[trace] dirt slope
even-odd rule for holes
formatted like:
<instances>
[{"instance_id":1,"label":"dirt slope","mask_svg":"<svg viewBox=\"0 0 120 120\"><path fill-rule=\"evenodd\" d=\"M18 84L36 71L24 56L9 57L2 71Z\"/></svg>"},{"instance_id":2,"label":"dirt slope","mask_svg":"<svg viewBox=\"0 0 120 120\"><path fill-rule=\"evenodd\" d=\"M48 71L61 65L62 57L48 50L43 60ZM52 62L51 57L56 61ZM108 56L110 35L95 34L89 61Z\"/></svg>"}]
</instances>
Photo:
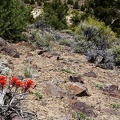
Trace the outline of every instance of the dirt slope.
<instances>
[{"instance_id":1,"label":"dirt slope","mask_svg":"<svg viewBox=\"0 0 120 120\"><path fill-rule=\"evenodd\" d=\"M33 75L32 79L33 79L36 85L35 89L32 91L38 92L43 95L42 99L38 99L35 95L31 94L33 95L28 96L27 100L24 101L23 106L26 110L37 113L38 120L76 120L78 119L75 111L76 111L74 107L73 108L71 107L76 101L83 102L92 108L95 115L91 116L89 114L87 118L85 119L92 120L120 120L120 98L118 98L103 94L103 90L99 88L102 88L111 85L116 85L120 88L120 72L115 70L107 70L96 67L92 64L87 62L87 61L84 55L76 54L68 47L64 46L61 46L56 43L53 47L51 51L38 55L39 50L33 50L28 43L16 43L18 44L13 44L17 49L20 54L20 58L14 58L4 54L0 53L1 59L5 59L9 61L11 61L12 65L13 73L16 76L20 77L24 77L23 72L24 74L24 68L27 67L32 69L33 71ZM74 76L75 75L80 75L82 79L84 82L84 87L87 88L88 92L89 92L90 96L85 96L79 97L74 95L67 89L66 84L70 84L69 78L70 76ZM91 71L96 74L97 77L89 77L84 75L84 73L86 73L90 72ZM87 116L87 112L86 115Z\"/></svg>"}]
</instances>

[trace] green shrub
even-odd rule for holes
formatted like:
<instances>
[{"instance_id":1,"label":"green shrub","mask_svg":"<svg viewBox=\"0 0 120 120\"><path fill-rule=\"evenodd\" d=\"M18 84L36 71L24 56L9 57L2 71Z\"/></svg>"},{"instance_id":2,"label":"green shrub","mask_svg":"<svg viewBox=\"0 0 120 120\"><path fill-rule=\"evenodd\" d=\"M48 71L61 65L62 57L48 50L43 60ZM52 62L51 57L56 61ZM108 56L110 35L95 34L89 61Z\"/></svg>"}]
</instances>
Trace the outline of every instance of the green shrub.
<instances>
[{"instance_id":1,"label":"green shrub","mask_svg":"<svg viewBox=\"0 0 120 120\"><path fill-rule=\"evenodd\" d=\"M24 3L29 4L30 4L31 0L24 0Z\"/></svg>"},{"instance_id":2,"label":"green shrub","mask_svg":"<svg viewBox=\"0 0 120 120\"><path fill-rule=\"evenodd\" d=\"M96 40L100 40L98 41L102 40L106 42L107 42L108 47L109 47L113 44L112 43L116 38L116 34L112 31L110 27L105 25L104 22L102 22L94 18L90 17L87 17L89 18L83 21L85 22L81 22L78 27L76 31L79 35L82 35L86 37L84 38L88 38L85 40L89 41L93 41L95 43L99 42Z\"/></svg>"},{"instance_id":3,"label":"green shrub","mask_svg":"<svg viewBox=\"0 0 120 120\"><path fill-rule=\"evenodd\" d=\"M55 40L54 36L49 33L46 33L42 35L43 34L41 34L37 31L33 32L32 34L34 38L33 42L30 43L36 48L44 47L48 49L48 50L52 47L53 43Z\"/></svg>"},{"instance_id":4,"label":"green shrub","mask_svg":"<svg viewBox=\"0 0 120 120\"><path fill-rule=\"evenodd\" d=\"M73 15L71 19L72 23L72 25L78 25L79 24L81 20L81 16L79 12L75 12L74 14L73 12Z\"/></svg>"},{"instance_id":5,"label":"green shrub","mask_svg":"<svg viewBox=\"0 0 120 120\"><path fill-rule=\"evenodd\" d=\"M21 33L24 31L27 26L30 19L30 8L28 6L21 3L20 4L20 0L0 0L0 36L6 39L12 39L16 40L20 39L19 40L23 39Z\"/></svg>"},{"instance_id":6,"label":"green shrub","mask_svg":"<svg viewBox=\"0 0 120 120\"><path fill-rule=\"evenodd\" d=\"M116 38L115 34L107 25L106 27L104 23L97 20L89 17L88 19L80 23L76 30L76 32L78 35L75 41L76 42L74 46L74 51L78 53L82 53L86 55L89 62L95 63L95 65L106 69L113 69L114 65L114 57L110 50L111 49L114 42Z\"/></svg>"},{"instance_id":7,"label":"green shrub","mask_svg":"<svg viewBox=\"0 0 120 120\"><path fill-rule=\"evenodd\" d=\"M115 1L109 0L86 0L84 5L85 9L83 9L88 17L88 15L93 15L97 18L105 22L105 24L110 26L114 32L116 32L119 37L120 35L120 11L119 13L120 9L118 6L120 6L120 0L113 0Z\"/></svg>"},{"instance_id":8,"label":"green shrub","mask_svg":"<svg viewBox=\"0 0 120 120\"><path fill-rule=\"evenodd\" d=\"M36 0L38 5L41 6L42 4L42 0Z\"/></svg>"},{"instance_id":9,"label":"green shrub","mask_svg":"<svg viewBox=\"0 0 120 120\"><path fill-rule=\"evenodd\" d=\"M60 45L65 45L70 47L72 43L68 40L67 40L63 39L65 40L60 40Z\"/></svg>"},{"instance_id":10,"label":"green shrub","mask_svg":"<svg viewBox=\"0 0 120 120\"><path fill-rule=\"evenodd\" d=\"M80 7L79 2L78 4L78 0L76 0L74 4L73 5L73 9L79 9Z\"/></svg>"},{"instance_id":11,"label":"green shrub","mask_svg":"<svg viewBox=\"0 0 120 120\"><path fill-rule=\"evenodd\" d=\"M30 4L34 5L35 4L35 0L31 0L30 3Z\"/></svg>"},{"instance_id":12,"label":"green shrub","mask_svg":"<svg viewBox=\"0 0 120 120\"><path fill-rule=\"evenodd\" d=\"M51 0L53 1L44 3L44 8L43 9L45 14L44 15L45 20L49 23L47 24L49 24L56 29L62 29L67 28L66 17L68 9L69 9L67 5L62 3L61 0Z\"/></svg>"},{"instance_id":13,"label":"green shrub","mask_svg":"<svg viewBox=\"0 0 120 120\"><path fill-rule=\"evenodd\" d=\"M118 103L119 104L115 103L111 105L113 107L111 108L120 109L120 104Z\"/></svg>"},{"instance_id":14,"label":"green shrub","mask_svg":"<svg viewBox=\"0 0 120 120\"><path fill-rule=\"evenodd\" d=\"M24 0L25 3L30 4L35 4L35 0Z\"/></svg>"},{"instance_id":15,"label":"green shrub","mask_svg":"<svg viewBox=\"0 0 120 120\"><path fill-rule=\"evenodd\" d=\"M26 67L23 72L24 72L24 76L27 78L32 78L33 74L33 70L30 68Z\"/></svg>"},{"instance_id":16,"label":"green shrub","mask_svg":"<svg viewBox=\"0 0 120 120\"><path fill-rule=\"evenodd\" d=\"M65 68L61 69L62 71L67 73L74 74L76 73L74 72L69 69L63 69Z\"/></svg>"},{"instance_id":17,"label":"green shrub","mask_svg":"<svg viewBox=\"0 0 120 120\"><path fill-rule=\"evenodd\" d=\"M74 1L73 3L73 0L67 0L67 4L73 5Z\"/></svg>"},{"instance_id":18,"label":"green shrub","mask_svg":"<svg viewBox=\"0 0 120 120\"><path fill-rule=\"evenodd\" d=\"M43 98L43 95L38 92L32 92L32 94L34 94L37 98L39 100Z\"/></svg>"},{"instance_id":19,"label":"green shrub","mask_svg":"<svg viewBox=\"0 0 120 120\"><path fill-rule=\"evenodd\" d=\"M73 47L75 53L82 53L80 54L84 53L84 52L86 48L86 39L85 41L86 38L84 36L80 35L76 35L75 38L75 43Z\"/></svg>"},{"instance_id":20,"label":"green shrub","mask_svg":"<svg viewBox=\"0 0 120 120\"><path fill-rule=\"evenodd\" d=\"M103 89L104 87L104 85L102 84L96 84L95 86L99 89Z\"/></svg>"},{"instance_id":21,"label":"green shrub","mask_svg":"<svg viewBox=\"0 0 120 120\"><path fill-rule=\"evenodd\" d=\"M114 46L113 49L113 53L115 60L116 65L120 65L120 45L118 46Z\"/></svg>"},{"instance_id":22,"label":"green shrub","mask_svg":"<svg viewBox=\"0 0 120 120\"><path fill-rule=\"evenodd\" d=\"M82 120L86 120L86 115L85 115L81 112L77 112L77 120L80 120L78 119Z\"/></svg>"}]
</instances>

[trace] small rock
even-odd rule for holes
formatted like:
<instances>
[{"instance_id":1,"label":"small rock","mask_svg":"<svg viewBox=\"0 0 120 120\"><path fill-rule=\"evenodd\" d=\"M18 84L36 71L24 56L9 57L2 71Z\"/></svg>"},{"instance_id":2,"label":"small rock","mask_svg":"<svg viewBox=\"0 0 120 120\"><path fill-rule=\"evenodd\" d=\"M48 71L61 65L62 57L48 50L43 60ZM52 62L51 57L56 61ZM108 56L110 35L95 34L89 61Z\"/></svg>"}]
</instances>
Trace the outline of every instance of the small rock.
<instances>
[{"instance_id":1,"label":"small rock","mask_svg":"<svg viewBox=\"0 0 120 120\"><path fill-rule=\"evenodd\" d=\"M95 73L91 71L91 72L84 73L84 76L90 77L97 78L97 75Z\"/></svg>"},{"instance_id":2,"label":"small rock","mask_svg":"<svg viewBox=\"0 0 120 120\"><path fill-rule=\"evenodd\" d=\"M11 56L15 58L19 58L20 57L20 53L14 48L13 49L11 45L9 49L7 48L5 48L5 53L6 53Z\"/></svg>"},{"instance_id":3,"label":"small rock","mask_svg":"<svg viewBox=\"0 0 120 120\"><path fill-rule=\"evenodd\" d=\"M104 114L105 113L107 113L111 115L115 115L119 114L117 110L116 112L115 108L114 110L111 108L104 108L99 110L101 111L100 112Z\"/></svg>"},{"instance_id":4,"label":"small rock","mask_svg":"<svg viewBox=\"0 0 120 120\"><path fill-rule=\"evenodd\" d=\"M115 85L112 85L108 86L103 89L103 93L117 98L120 98L120 92L118 88L119 87Z\"/></svg>"},{"instance_id":5,"label":"small rock","mask_svg":"<svg viewBox=\"0 0 120 120\"><path fill-rule=\"evenodd\" d=\"M79 97L86 96L90 96L90 95L87 90L83 85L78 82L74 82L76 83L69 83L68 85L68 82L66 87L70 90L70 92L74 95Z\"/></svg>"},{"instance_id":6,"label":"small rock","mask_svg":"<svg viewBox=\"0 0 120 120\"><path fill-rule=\"evenodd\" d=\"M72 108L77 112L81 112L87 116L90 117L96 117L96 114L94 112L92 107L83 102L77 101L72 103Z\"/></svg>"},{"instance_id":7,"label":"small rock","mask_svg":"<svg viewBox=\"0 0 120 120\"><path fill-rule=\"evenodd\" d=\"M18 58L20 57L20 55L16 48L15 48L11 45L8 44L5 40L0 37L0 50L5 52L5 54L7 54L13 57Z\"/></svg>"},{"instance_id":8,"label":"small rock","mask_svg":"<svg viewBox=\"0 0 120 120\"><path fill-rule=\"evenodd\" d=\"M2 50L7 44L7 42L3 39L0 37L0 50Z\"/></svg>"},{"instance_id":9,"label":"small rock","mask_svg":"<svg viewBox=\"0 0 120 120\"><path fill-rule=\"evenodd\" d=\"M45 52L47 52L47 50L40 50L36 52L38 53L36 54L41 55Z\"/></svg>"},{"instance_id":10,"label":"small rock","mask_svg":"<svg viewBox=\"0 0 120 120\"><path fill-rule=\"evenodd\" d=\"M70 76L69 79L71 82L79 82L84 84L83 79L79 76Z\"/></svg>"},{"instance_id":11,"label":"small rock","mask_svg":"<svg viewBox=\"0 0 120 120\"><path fill-rule=\"evenodd\" d=\"M62 57L58 55L57 58L57 60L64 60L64 58L62 58Z\"/></svg>"},{"instance_id":12,"label":"small rock","mask_svg":"<svg viewBox=\"0 0 120 120\"><path fill-rule=\"evenodd\" d=\"M53 56L50 52L46 52L41 55L48 58L54 57Z\"/></svg>"},{"instance_id":13,"label":"small rock","mask_svg":"<svg viewBox=\"0 0 120 120\"><path fill-rule=\"evenodd\" d=\"M56 97L60 97L60 98L66 95L67 93L67 91L66 90L62 90L59 86L56 86L56 85L52 83L49 83L45 85L44 88L44 93L45 91L46 95Z\"/></svg>"}]
</instances>

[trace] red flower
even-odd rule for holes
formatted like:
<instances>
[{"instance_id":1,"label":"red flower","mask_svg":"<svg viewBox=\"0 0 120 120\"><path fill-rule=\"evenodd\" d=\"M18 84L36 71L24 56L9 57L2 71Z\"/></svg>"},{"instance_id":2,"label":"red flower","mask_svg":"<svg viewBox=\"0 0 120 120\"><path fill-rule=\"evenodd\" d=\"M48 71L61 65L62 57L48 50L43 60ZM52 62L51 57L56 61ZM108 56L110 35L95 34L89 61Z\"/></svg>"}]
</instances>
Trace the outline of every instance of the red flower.
<instances>
[{"instance_id":1,"label":"red flower","mask_svg":"<svg viewBox=\"0 0 120 120\"><path fill-rule=\"evenodd\" d=\"M23 84L23 88L24 92L27 92L29 88L33 87L34 85L32 80L26 80Z\"/></svg>"},{"instance_id":2,"label":"red flower","mask_svg":"<svg viewBox=\"0 0 120 120\"><path fill-rule=\"evenodd\" d=\"M23 83L19 80L18 79L15 85L17 87L22 87L23 85Z\"/></svg>"},{"instance_id":3,"label":"red flower","mask_svg":"<svg viewBox=\"0 0 120 120\"><path fill-rule=\"evenodd\" d=\"M22 83L18 78L14 77L12 77L10 83L13 87L22 87Z\"/></svg>"},{"instance_id":4,"label":"red flower","mask_svg":"<svg viewBox=\"0 0 120 120\"><path fill-rule=\"evenodd\" d=\"M6 77L2 75L0 75L0 80L2 80L6 79Z\"/></svg>"},{"instance_id":5,"label":"red flower","mask_svg":"<svg viewBox=\"0 0 120 120\"><path fill-rule=\"evenodd\" d=\"M5 86L7 82L6 77L1 75L0 76L0 86Z\"/></svg>"}]
</instances>

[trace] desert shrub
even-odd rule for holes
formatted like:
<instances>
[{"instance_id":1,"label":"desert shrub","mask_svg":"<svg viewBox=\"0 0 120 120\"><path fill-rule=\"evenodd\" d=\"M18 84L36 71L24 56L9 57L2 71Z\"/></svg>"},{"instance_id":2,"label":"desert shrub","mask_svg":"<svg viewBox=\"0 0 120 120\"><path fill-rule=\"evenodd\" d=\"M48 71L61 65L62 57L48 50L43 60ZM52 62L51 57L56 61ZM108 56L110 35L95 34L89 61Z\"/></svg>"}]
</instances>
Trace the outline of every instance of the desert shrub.
<instances>
[{"instance_id":1,"label":"desert shrub","mask_svg":"<svg viewBox=\"0 0 120 120\"><path fill-rule=\"evenodd\" d=\"M37 20L37 21L33 23L31 27L37 29L35 28L40 29L44 31L45 29L47 31L51 29L50 25L48 25L46 21L42 20Z\"/></svg>"},{"instance_id":2,"label":"desert shrub","mask_svg":"<svg viewBox=\"0 0 120 120\"><path fill-rule=\"evenodd\" d=\"M32 78L33 74L33 70L31 68L27 67L23 69L25 70L23 72L25 77L28 78Z\"/></svg>"},{"instance_id":3,"label":"desert shrub","mask_svg":"<svg viewBox=\"0 0 120 120\"><path fill-rule=\"evenodd\" d=\"M41 6L42 4L42 0L36 0L38 5Z\"/></svg>"},{"instance_id":4,"label":"desert shrub","mask_svg":"<svg viewBox=\"0 0 120 120\"><path fill-rule=\"evenodd\" d=\"M0 3L0 36L6 39L12 39L16 40L20 39L19 40L23 39L21 33L24 31L28 24L30 17L30 8L28 6L21 3L20 4L20 0L1 0Z\"/></svg>"},{"instance_id":5,"label":"desert shrub","mask_svg":"<svg viewBox=\"0 0 120 120\"><path fill-rule=\"evenodd\" d=\"M24 0L25 3L30 4L35 4L35 0Z\"/></svg>"},{"instance_id":6,"label":"desert shrub","mask_svg":"<svg viewBox=\"0 0 120 120\"><path fill-rule=\"evenodd\" d=\"M46 33L42 35L43 34L41 34L37 31L36 31L32 33L34 40L32 41L31 42L34 47L37 48L46 47L44 48L50 49L52 46L55 39L54 36L49 33Z\"/></svg>"},{"instance_id":7,"label":"desert shrub","mask_svg":"<svg viewBox=\"0 0 120 120\"><path fill-rule=\"evenodd\" d=\"M83 22L81 22L76 30L77 34L78 34L75 39L76 44L75 42L74 48L75 52L82 53L86 55L89 62L95 63L97 67L98 66L104 68L108 68L113 69L114 65L114 57L112 53L109 49L112 47L113 43L114 42L116 37L114 32L112 32L112 30L102 22L99 21L95 19L89 17L88 19Z\"/></svg>"},{"instance_id":8,"label":"desert shrub","mask_svg":"<svg viewBox=\"0 0 120 120\"><path fill-rule=\"evenodd\" d=\"M92 49L88 49L85 54L86 55L89 62L94 63L95 63L96 66L106 69L113 69L115 65L114 63L115 61L114 62L114 57L112 53L109 49L100 50L96 47Z\"/></svg>"},{"instance_id":9,"label":"desert shrub","mask_svg":"<svg viewBox=\"0 0 120 120\"><path fill-rule=\"evenodd\" d=\"M85 12L87 16L91 14L92 15L93 15L97 18L105 22L105 24L110 26L114 32L115 31L118 35L119 37L120 33L120 14L119 10L120 10L118 6L120 6L120 0L114 0L116 1L110 0L103 0L105 1L101 0L86 0L84 6L85 9L83 9Z\"/></svg>"},{"instance_id":10,"label":"desert shrub","mask_svg":"<svg viewBox=\"0 0 120 120\"><path fill-rule=\"evenodd\" d=\"M80 35L76 35L75 38L75 42L73 46L73 47L75 53L79 53L83 54L85 52L86 46L86 42L84 36Z\"/></svg>"},{"instance_id":11,"label":"desert shrub","mask_svg":"<svg viewBox=\"0 0 120 120\"><path fill-rule=\"evenodd\" d=\"M74 24L74 26L79 24L81 20L81 16L79 12L75 12L74 14L73 12L73 15L71 19L72 23L73 26Z\"/></svg>"},{"instance_id":12,"label":"desert shrub","mask_svg":"<svg viewBox=\"0 0 120 120\"><path fill-rule=\"evenodd\" d=\"M115 64L120 66L120 45L116 46L114 46L112 52L113 50L113 52L115 59Z\"/></svg>"},{"instance_id":13,"label":"desert shrub","mask_svg":"<svg viewBox=\"0 0 120 120\"><path fill-rule=\"evenodd\" d=\"M24 0L24 3L30 4L31 0Z\"/></svg>"},{"instance_id":14,"label":"desert shrub","mask_svg":"<svg viewBox=\"0 0 120 120\"><path fill-rule=\"evenodd\" d=\"M94 41L87 41L86 42L87 38L86 36L77 36L75 42L76 40L76 44L74 44L74 51L77 53L81 53L85 55L86 55L88 61L92 63L95 63L96 66L101 67L107 69L113 69L115 64L114 65L114 61L115 63L113 54L107 47L107 42L106 44L103 40L102 42L102 39L98 41L97 42L97 43L92 42Z\"/></svg>"},{"instance_id":15,"label":"desert shrub","mask_svg":"<svg viewBox=\"0 0 120 120\"><path fill-rule=\"evenodd\" d=\"M120 104L118 103L114 103L110 105L113 107L111 108L120 109Z\"/></svg>"},{"instance_id":16,"label":"desert shrub","mask_svg":"<svg viewBox=\"0 0 120 120\"><path fill-rule=\"evenodd\" d=\"M81 11L84 11L86 7L84 6L86 5L81 5Z\"/></svg>"},{"instance_id":17,"label":"desert shrub","mask_svg":"<svg viewBox=\"0 0 120 120\"><path fill-rule=\"evenodd\" d=\"M61 45L69 46L70 47L72 43L71 42L71 41L63 39L64 40L60 40L59 44L60 42L60 46Z\"/></svg>"},{"instance_id":18,"label":"desert shrub","mask_svg":"<svg viewBox=\"0 0 120 120\"><path fill-rule=\"evenodd\" d=\"M76 0L74 4L73 5L73 9L79 9L80 7L79 2L78 4L78 0Z\"/></svg>"},{"instance_id":19,"label":"desert shrub","mask_svg":"<svg viewBox=\"0 0 120 120\"><path fill-rule=\"evenodd\" d=\"M83 22L80 23L77 30L76 30L78 34L82 34L87 37L87 41L93 41L94 43L98 42L96 41L102 38L102 41L103 39L106 43L107 41L108 46L110 46L112 42L116 39L116 35L115 34L111 29L110 27L105 25L104 22L102 22L94 18L88 17L88 19Z\"/></svg>"},{"instance_id":20,"label":"desert shrub","mask_svg":"<svg viewBox=\"0 0 120 120\"><path fill-rule=\"evenodd\" d=\"M31 0L30 3L31 4L35 5L33 4L35 4L35 0Z\"/></svg>"},{"instance_id":21,"label":"desert shrub","mask_svg":"<svg viewBox=\"0 0 120 120\"><path fill-rule=\"evenodd\" d=\"M61 0L51 0L53 1L44 3L44 8L43 9L45 14L44 15L45 20L49 23L47 24L49 24L56 29L63 29L67 27L66 18L67 13L68 9L69 9L67 5L62 3Z\"/></svg>"},{"instance_id":22,"label":"desert shrub","mask_svg":"<svg viewBox=\"0 0 120 120\"><path fill-rule=\"evenodd\" d=\"M73 0L67 0L67 4L73 5L74 1L73 3Z\"/></svg>"},{"instance_id":23,"label":"desert shrub","mask_svg":"<svg viewBox=\"0 0 120 120\"><path fill-rule=\"evenodd\" d=\"M0 58L0 74L5 75L10 75L12 72L10 68L8 67L7 62L6 60L1 60Z\"/></svg>"}]
</instances>

